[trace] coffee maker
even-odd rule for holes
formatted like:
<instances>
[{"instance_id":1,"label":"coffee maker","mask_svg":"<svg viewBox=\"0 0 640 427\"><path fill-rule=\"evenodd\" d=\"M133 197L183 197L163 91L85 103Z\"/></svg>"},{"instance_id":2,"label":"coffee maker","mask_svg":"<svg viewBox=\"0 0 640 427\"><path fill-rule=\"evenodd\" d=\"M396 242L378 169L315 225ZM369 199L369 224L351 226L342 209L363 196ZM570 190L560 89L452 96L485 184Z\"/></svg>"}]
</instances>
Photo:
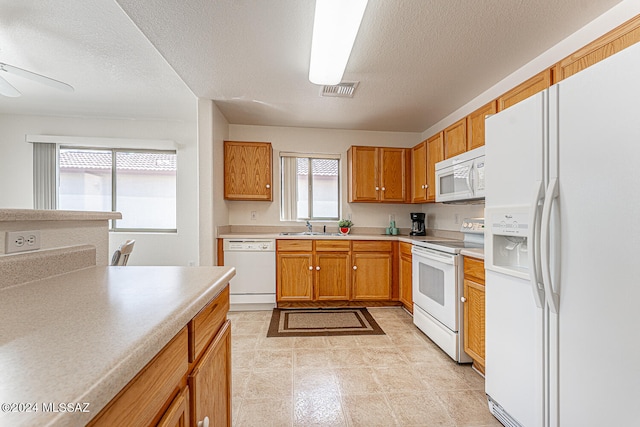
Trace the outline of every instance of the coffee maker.
<instances>
[{"instance_id":1,"label":"coffee maker","mask_svg":"<svg viewBox=\"0 0 640 427\"><path fill-rule=\"evenodd\" d=\"M410 233L411 236L426 236L425 219L425 213L410 213L411 218L412 222L412 227Z\"/></svg>"}]
</instances>

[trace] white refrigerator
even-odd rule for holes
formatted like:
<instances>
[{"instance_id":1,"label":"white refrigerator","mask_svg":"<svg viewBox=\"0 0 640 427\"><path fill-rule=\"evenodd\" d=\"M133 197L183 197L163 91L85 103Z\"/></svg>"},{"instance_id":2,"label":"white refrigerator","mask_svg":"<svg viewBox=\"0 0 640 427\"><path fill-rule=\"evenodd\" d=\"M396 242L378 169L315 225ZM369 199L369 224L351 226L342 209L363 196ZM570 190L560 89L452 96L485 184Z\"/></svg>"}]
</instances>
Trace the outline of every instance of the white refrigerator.
<instances>
[{"instance_id":1,"label":"white refrigerator","mask_svg":"<svg viewBox=\"0 0 640 427\"><path fill-rule=\"evenodd\" d=\"M534 427L640 426L640 44L634 45L486 120L485 264L486 268L486 392L492 412L504 425Z\"/></svg>"}]
</instances>

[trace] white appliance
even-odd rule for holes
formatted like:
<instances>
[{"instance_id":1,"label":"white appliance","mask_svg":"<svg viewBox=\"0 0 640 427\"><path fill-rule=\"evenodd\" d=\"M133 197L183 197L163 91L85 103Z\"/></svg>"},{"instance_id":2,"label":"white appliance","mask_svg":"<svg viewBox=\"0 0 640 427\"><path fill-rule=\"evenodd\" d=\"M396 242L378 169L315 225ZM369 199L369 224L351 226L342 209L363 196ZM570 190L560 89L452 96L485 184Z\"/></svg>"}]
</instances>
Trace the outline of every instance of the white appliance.
<instances>
[{"instance_id":1,"label":"white appliance","mask_svg":"<svg viewBox=\"0 0 640 427\"><path fill-rule=\"evenodd\" d=\"M276 266L275 239L223 239L224 265L236 267L236 275L230 282L230 311L249 310L272 310L276 304Z\"/></svg>"},{"instance_id":2,"label":"white appliance","mask_svg":"<svg viewBox=\"0 0 640 427\"><path fill-rule=\"evenodd\" d=\"M412 250L412 266L413 316L414 324L453 359L461 364L473 361L464 351L463 310L461 299L463 292L463 276L462 263L459 253L461 249L483 247L484 235L484 219L464 219L462 227L465 237L464 241L454 240L439 240L429 237L414 240Z\"/></svg>"},{"instance_id":3,"label":"white appliance","mask_svg":"<svg viewBox=\"0 0 640 427\"><path fill-rule=\"evenodd\" d=\"M435 164L436 186L436 202L456 202L483 199L485 195L485 147L483 146L459 155L439 162Z\"/></svg>"},{"instance_id":4,"label":"white appliance","mask_svg":"<svg viewBox=\"0 0 640 427\"><path fill-rule=\"evenodd\" d=\"M640 44L637 44L486 120L486 158L490 166L486 174L486 366L486 390L491 411L504 425L534 427L640 426L640 414L636 408L640 397L640 328L637 314L640 288L636 265L640 246L640 170L637 163L640 155Z\"/></svg>"}]
</instances>

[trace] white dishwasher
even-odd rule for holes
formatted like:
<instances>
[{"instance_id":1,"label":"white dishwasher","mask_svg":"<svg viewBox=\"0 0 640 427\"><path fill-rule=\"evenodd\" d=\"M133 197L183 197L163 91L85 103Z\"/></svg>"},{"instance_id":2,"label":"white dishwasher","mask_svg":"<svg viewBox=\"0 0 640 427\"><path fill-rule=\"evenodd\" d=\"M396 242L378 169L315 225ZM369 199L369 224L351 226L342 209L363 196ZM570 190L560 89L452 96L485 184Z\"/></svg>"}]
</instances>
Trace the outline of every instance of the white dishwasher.
<instances>
[{"instance_id":1,"label":"white dishwasher","mask_svg":"<svg viewBox=\"0 0 640 427\"><path fill-rule=\"evenodd\" d=\"M236 267L236 275L230 282L230 311L257 310L270 310L275 307L276 299L276 264L275 239L223 239L224 265Z\"/></svg>"}]
</instances>

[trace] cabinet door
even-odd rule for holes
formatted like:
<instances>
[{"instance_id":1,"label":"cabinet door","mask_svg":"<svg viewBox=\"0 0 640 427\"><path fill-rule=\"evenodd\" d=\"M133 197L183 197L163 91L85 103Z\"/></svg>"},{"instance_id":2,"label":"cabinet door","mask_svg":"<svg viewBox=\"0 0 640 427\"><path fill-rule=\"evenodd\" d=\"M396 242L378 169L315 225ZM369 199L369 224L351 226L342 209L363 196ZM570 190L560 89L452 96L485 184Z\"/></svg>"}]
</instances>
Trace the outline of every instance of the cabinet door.
<instances>
[{"instance_id":1,"label":"cabinet door","mask_svg":"<svg viewBox=\"0 0 640 427\"><path fill-rule=\"evenodd\" d=\"M497 101L494 100L470 114L467 118L467 150L471 150L479 147L485 145L485 119L487 115L495 114Z\"/></svg>"},{"instance_id":2,"label":"cabinet door","mask_svg":"<svg viewBox=\"0 0 640 427\"><path fill-rule=\"evenodd\" d=\"M484 372L485 360L485 285L466 279L464 281L464 297L466 300L464 304L464 328L465 332L464 339L464 350L474 361L481 372Z\"/></svg>"},{"instance_id":3,"label":"cabinet door","mask_svg":"<svg viewBox=\"0 0 640 427\"><path fill-rule=\"evenodd\" d=\"M435 201L436 190L435 187L435 164L438 162L443 160L443 133L441 132L427 139L427 201Z\"/></svg>"},{"instance_id":4,"label":"cabinet door","mask_svg":"<svg viewBox=\"0 0 640 427\"><path fill-rule=\"evenodd\" d=\"M378 148L372 147L356 146L352 146L348 151L349 189L349 202L371 202L379 200L378 164L379 158Z\"/></svg>"},{"instance_id":5,"label":"cabinet door","mask_svg":"<svg viewBox=\"0 0 640 427\"><path fill-rule=\"evenodd\" d=\"M270 143L225 141L224 150L224 198L231 200L259 200L272 201L272 149Z\"/></svg>"},{"instance_id":6,"label":"cabinet door","mask_svg":"<svg viewBox=\"0 0 640 427\"><path fill-rule=\"evenodd\" d=\"M353 268L352 275L352 300L389 300L391 297L391 282L392 264L391 253L379 253L373 252L359 253L353 252L352 257Z\"/></svg>"},{"instance_id":7,"label":"cabinet door","mask_svg":"<svg viewBox=\"0 0 640 427\"><path fill-rule=\"evenodd\" d=\"M498 99L498 111L501 111L529 97L550 87L551 83L551 69L547 69L536 75L507 92Z\"/></svg>"},{"instance_id":8,"label":"cabinet door","mask_svg":"<svg viewBox=\"0 0 640 427\"><path fill-rule=\"evenodd\" d=\"M277 256L277 301L308 301L312 299L313 295L312 291L313 287L313 257L311 253L279 253Z\"/></svg>"},{"instance_id":9,"label":"cabinet door","mask_svg":"<svg viewBox=\"0 0 640 427\"><path fill-rule=\"evenodd\" d=\"M187 379L191 393L192 408L191 413L191 425L196 426L208 417L210 426L222 427L231 425L231 333L230 322L228 319Z\"/></svg>"},{"instance_id":10,"label":"cabinet door","mask_svg":"<svg viewBox=\"0 0 640 427\"><path fill-rule=\"evenodd\" d=\"M407 191L406 187L407 177L407 149L401 148L379 148L380 155L379 170L380 178L379 180L380 184L379 197L380 201L393 202L405 202Z\"/></svg>"},{"instance_id":11,"label":"cabinet door","mask_svg":"<svg viewBox=\"0 0 640 427\"><path fill-rule=\"evenodd\" d=\"M413 312L412 291L412 264L411 245L400 241L400 255L399 278L399 299L407 310L412 313Z\"/></svg>"},{"instance_id":12,"label":"cabinet door","mask_svg":"<svg viewBox=\"0 0 640 427\"><path fill-rule=\"evenodd\" d=\"M411 183L411 202L415 203L426 202L427 200L427 142L426 140L411 149L411 174L412 178Z\"/></svg>"},{"instance_id":13,"label":"cabinet door","mask_svg":"<svg viewBox=\"0 0 640 427\"><path fill-rule=\"evenodd\" d=\"M189 427L189 387L185 387L178 395L167 410L158 424L157 427Z\"/></svg>"},{"instance_id":14,"label":"cabinet door","mask_svg":"<svg viewBox=\"0 0 640 427\"><path fill-rule=\"evenodd\" d=\"M466 119L462 119L444 130L444 158L450 158L465 152L467 148L466 133Z\"/></svg>"},{"instance_id":15,"label":"cabinet door","mask_svg":"<svg viewBox=\"0 0 640 427\"><path fill-rule=\"evenodd\" d=\"M345 301L349 299L350 271L350 258L349 253L316 253L315 276L315 289L316 293L315 300L343 300Z\"/></svg>"}]
</instances>

